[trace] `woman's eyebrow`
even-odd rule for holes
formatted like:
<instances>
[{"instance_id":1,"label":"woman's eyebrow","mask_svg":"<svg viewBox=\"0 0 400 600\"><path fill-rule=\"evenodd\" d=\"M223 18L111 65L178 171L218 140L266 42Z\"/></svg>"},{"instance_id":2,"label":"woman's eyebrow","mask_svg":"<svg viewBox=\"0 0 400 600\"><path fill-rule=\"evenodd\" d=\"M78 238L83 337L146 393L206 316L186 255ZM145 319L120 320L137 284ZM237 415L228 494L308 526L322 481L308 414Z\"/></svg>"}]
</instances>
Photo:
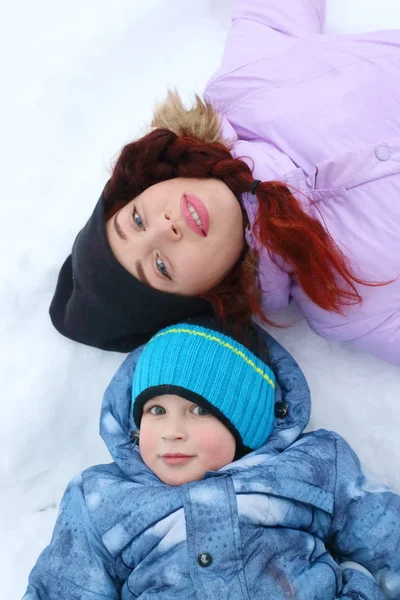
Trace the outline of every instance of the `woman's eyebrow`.
<instances>
[{"instance_id":1,"label":"woman's eyebrow","mask_svg":"<svg viewBox=\"0 0 400 600\"><path fill-rule=\"evenodd\" d=\"M118 236L122 239L126 241L128 238L124 233L121 228L117 220L117 218L118 212L117 212L114 217L113 222L115 230Z\"/></svg>"},{"instance_id":2,"label":"woman's eyebrow","mask_svg":"<svg viewBox=\"0 0 400 600\"><path fill-rule=\"evenodd\" d=\"M135 265L138 275L139 280L144 283L148 286L151 287L149 282L144 272L142 264L140 260L135 261Z\"/></svg>"}]
</instances>

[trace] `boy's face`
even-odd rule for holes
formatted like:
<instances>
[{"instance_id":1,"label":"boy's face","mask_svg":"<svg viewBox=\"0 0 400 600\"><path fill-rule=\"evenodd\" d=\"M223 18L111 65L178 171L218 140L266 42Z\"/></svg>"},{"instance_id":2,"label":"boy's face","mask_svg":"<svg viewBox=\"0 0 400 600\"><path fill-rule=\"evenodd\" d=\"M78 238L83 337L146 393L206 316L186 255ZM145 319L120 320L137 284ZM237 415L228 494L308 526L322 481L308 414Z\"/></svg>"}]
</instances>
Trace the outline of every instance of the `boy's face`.
<instances>
[{"instance_id":1,"label":"boy's face","mask_svg":"<svg viewBox=\"0 0 400 600\"><path fill-rule=\"evenodd\" d=\"M232 462L235 454L236 442L230 431L215 417L197 405L176 395L161 395L150 400L144 405L140 429L139 448L144 463L165 483L171 485L180 485L192 481L202 479L206 471L215 471Z\"/></svg>"}]
</instances>

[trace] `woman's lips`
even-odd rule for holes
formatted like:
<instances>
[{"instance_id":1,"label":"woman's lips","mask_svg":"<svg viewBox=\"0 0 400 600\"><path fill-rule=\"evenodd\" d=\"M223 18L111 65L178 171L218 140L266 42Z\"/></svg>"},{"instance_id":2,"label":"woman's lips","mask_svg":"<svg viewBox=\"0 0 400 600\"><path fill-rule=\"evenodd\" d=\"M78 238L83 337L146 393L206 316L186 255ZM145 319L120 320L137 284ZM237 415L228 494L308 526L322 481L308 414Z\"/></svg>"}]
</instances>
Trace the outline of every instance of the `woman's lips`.
<instances>
[{"instance_id":1,"label":"woman's lips","mask_svg":"<svg viewBox=\"0 0 400 600\"><path fill-rule=\"evenodd\" d=\"M178 465L183 465L191 461L194 457L195 456L176 453L178 454L166 454L162 455L162 458L165 463L171 466Z\"/></svg>"},{"instance_id":2,"label":"woman's lips","mask_svg":"<svg viewBox=\"0 0 400 600\"><path fill-rule=\"evenodd\" d=\"M201 200L194 195L184 194L181 199L180 205L181 207L181 212L188 226L197 234L205 237L208 235L209 225L209 215L205 206Z\"/></svg>"}]
</instances>

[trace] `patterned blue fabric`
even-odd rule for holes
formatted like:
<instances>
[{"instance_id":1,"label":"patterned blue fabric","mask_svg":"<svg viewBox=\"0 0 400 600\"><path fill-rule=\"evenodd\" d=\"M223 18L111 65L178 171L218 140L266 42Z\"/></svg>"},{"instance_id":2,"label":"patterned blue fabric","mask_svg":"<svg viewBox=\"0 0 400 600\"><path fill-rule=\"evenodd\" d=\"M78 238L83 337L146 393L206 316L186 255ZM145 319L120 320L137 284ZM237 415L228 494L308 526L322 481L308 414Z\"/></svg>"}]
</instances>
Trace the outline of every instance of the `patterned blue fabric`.
<instances>
[{"instance_id":1,"label":"patterned blue fabric","mask_svg":"<svg viewBox=\"0 0 400 600\"><path fill-rule=\"evenodd\" d=\"M133 402L137 405L138 400L143 393L159 386L172 385L188 390L218 409L234 427L244 445L253 450L258 448L266 441L272 430L274 422L275 376L267 365L244 346L230 337L207 327L185 323L181 323L162 330L149 340L138 361L132 387Z\"/></svg>"},{"instance_id":2,"label":"patterned blue fabric","mask_svg":"<svg viewBox=\"0 0 400 600\"><path fill-rule=\"evenodd\" d=\"M173 488L164 484L142 463L138 449L129 442L129 433L134 427L131 416L131 380L140 349L130 354L117 372L105 394L101 417L101 432L115 462L87 469L70 483L65 493L51 543L43 552L31 574L24 600L99 600L109 599L216 600L294 600L367 600L400 599L400 497L369 479L362 472L356 455L339 435L323 430L302 434L310 413L309 389L300 370L288 353L265 333L277 382L276 389L277 400L284 400L289 406L288 417L275 420L274 430L264 446L218 471L207 473L204 480Z\"/></svg>"}]
</instances>

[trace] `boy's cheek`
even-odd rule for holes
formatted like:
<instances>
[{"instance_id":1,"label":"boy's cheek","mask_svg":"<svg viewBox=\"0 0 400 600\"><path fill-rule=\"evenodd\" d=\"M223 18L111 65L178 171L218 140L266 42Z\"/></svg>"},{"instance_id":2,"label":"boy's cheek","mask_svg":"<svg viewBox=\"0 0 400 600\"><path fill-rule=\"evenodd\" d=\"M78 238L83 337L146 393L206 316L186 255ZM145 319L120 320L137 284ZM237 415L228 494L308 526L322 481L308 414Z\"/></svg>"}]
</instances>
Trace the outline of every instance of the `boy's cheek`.
<instances>
[{"instance_id":1,"label":"boy's cheek","mask_svg":"<svg viewBox=\"0 0 400 600\"><path fill-rule=\"evenodd\" d=\"M139 449L143 460L147 463L147 461L156 450L156 436L154 432L150 428L144 427L140 429L139 444Z\"/></svg>"}]
</instances>

